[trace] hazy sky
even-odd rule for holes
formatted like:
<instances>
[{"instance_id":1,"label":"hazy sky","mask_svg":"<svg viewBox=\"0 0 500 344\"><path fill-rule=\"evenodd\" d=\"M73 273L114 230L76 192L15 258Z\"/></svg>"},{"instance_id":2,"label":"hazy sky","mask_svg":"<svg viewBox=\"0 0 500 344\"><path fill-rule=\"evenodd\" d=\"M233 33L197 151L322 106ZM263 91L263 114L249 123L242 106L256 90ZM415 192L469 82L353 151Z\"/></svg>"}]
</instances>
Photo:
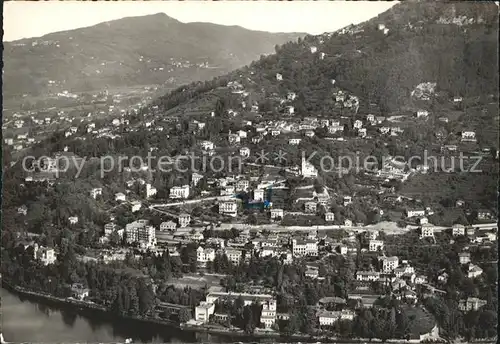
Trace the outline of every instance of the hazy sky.
<instances>
[{"instance_id":1,"label":"hazy sky","mask_svg":"<svg viewBox=\"0 0 500 344\"><path fill-rule=\"evenodd\" d=\"M125 17L153 14L162 12L183 22L209 22L225 25L238 25L249 29L276 32L304 32L315 34L333 31L350 24L354 24L367 20L393 6L396 2L377 1L373 2L363 1L350 2L338 1L295 1L291 2L247 1L225 1L221 2L203 1L121 1L117 2L37 1L4 1L4 42L25 38L42 36L48 33L94 25L98 23Z\"/></svg>"}]
</instances>

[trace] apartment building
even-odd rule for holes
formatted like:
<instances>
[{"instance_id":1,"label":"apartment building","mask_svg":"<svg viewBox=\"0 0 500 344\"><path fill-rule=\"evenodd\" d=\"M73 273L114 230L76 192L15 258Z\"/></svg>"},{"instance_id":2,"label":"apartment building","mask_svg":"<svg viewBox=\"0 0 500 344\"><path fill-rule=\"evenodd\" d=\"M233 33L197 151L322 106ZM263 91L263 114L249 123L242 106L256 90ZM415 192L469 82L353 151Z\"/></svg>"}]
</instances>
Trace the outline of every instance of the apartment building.
<instances>
[{"instance_id":1,"label":"apartment building","mask_svg":"<svg viewBox=\"0 0 500 344\"><path fill-rule=\"evenodd\" d=\"M152 247L156 245L155 231L154 227L149 225L149 220L138 220L131 223L127 224L125 230L127 243L131 244L132 243L139 243L147 247Z\"/></svg>"},{"instance_id":2,"label":"apartment building","mask_svg":"<svg viewBox=\"0 0 500 344\"><path fill-rule=\"evenodd\" d=\"M182 186L177 186L173 187L170 189L169 198L174 199L186 199L190 196L189 195L190 190L189 185L184 185Z\"/></svg>"},{"instance_id":3,"label":"apartment building","mask_svg":"<svg viewBox=\"0 0 500 344\"><path fill-rule=\"evenodd\" d=\"M292 242L292 249L293 255L294 257L309 256L317 256L318 254L318 246L317 241L313 240L307 240L293 239Z\"/></svg>"},{"instance_id":4,"label":"apartment building","mask_svg":"<svg viewBox=\"0 0 500 344\"><path fill-rule=\"evenodd\" d=\"M383 256L384 257L379 257L379 260L382 261L382 269L384 273L388 273L393 271L393 270L399 266L399 258L396 256L389 257Z\"/></svg>"}]
</instances>

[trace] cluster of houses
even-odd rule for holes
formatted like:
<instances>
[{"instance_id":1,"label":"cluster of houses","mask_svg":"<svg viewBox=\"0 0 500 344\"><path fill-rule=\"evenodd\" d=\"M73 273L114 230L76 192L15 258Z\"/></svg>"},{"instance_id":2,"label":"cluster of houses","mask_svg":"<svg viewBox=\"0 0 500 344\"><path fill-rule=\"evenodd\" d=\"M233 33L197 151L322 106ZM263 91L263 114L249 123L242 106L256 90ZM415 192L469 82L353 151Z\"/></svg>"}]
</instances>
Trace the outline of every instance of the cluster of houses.
<instances>
[{"instance_id":1,"label":"cluster of houses","mask_svg":"<svg viewBox=\"0 0 500 344\"><path fill-rule=\"evenodd\" d=\"M55 249L50 247L45 247L38 244L34 242L23 242L24 249L28 249L30 247L34 248L33 249L33 258L40 261L42 264L47 265L53 264L56 262L57 256Z\"/></svg>"},{"instance_id":2,"label":"cluster of houses","mask_svg":"<svg viewBox=\"0 0 500 344\"><path fill-rule=\"evenodd\" d=\"M239 299L243 301L243 305L248 306L253 304L257 304L262 306L260 321L261 326L266 329L273 328L278 320L288 320L290 316L288 313L277 313L277 301L274 296L270 294L240 293L232 292L210 291L206 296L206 300L201 302L195 309L194 323L199 325L208 323L212 321L227 319L228 315L216 312L216 306L218 302L234 302ZM336 297L325 297L320 300L316 306L316 314L319 324L322 328L330 327L340 320L353 320L356 315L355 311L345 308L346 304L346 300ZM326 310L335 306L340 310Z\"/></svg>"},{"instance_id":3,"label":"cluster of houses","mask_svg":"<svg viewBox=\"0 0 500 344\"><path fill-rule=\"evenodd\" d=\"M89 134L98 137L107 137L114 139L121 136L113 132L116 127L121 126L127 126L131 123L127 117L127 107L121 105L122 95L118 94L111 95L113 104L106 107L100 106L100 109L94 113L83 114L79 117L67 114L62 110L56 112L44 111L27 111L24 113L14 113L12 123L3 126L3 129L13 128L15 134L13 138L9 133L4 141L8 146L12 146L14 150L19 151L35 143L39 143L38 133L42 134L54 126L62 126L67 128L64 132L65 137L75 136L79 139L85 140L86 138L77 134ZM113 119L109 125L105 125L98 128L96 122L92 122L92 117L102 117L106 115L118 115L119 117ZM101 94L93 94L90 103L95 104L101 104L105 102L108 97L108 92L106 91ZM86 100L65 90L55 95L61 98L70 98L85 102ZM136 114L140 107L146 104L145 100L142 101L128 108ZM54 85L57 81L49 80L49 85Z\"/></svg>"},{"instance_id":4,"label":"cluster of houses","mask_svg":"<svg viewBox=\"0 0 500 344\"><path fill-rule=\"evenodd\" d=\"M206 295L206 300L201 302L195 309L195 320L197 324L203 324L207 323L212 319L219 319L227 318L228 314L221 314L215 313L216 303L222 301L234 303L238 299L243 301L243 306L248 306L256 303L262 306L262 310L260 319L260 323L266 328L271 328L276 323L277 315L277 304L276 300L272 295L264 294L236 293L226 292L222 292L211 292Z\"/></svg>"}]
</instances>

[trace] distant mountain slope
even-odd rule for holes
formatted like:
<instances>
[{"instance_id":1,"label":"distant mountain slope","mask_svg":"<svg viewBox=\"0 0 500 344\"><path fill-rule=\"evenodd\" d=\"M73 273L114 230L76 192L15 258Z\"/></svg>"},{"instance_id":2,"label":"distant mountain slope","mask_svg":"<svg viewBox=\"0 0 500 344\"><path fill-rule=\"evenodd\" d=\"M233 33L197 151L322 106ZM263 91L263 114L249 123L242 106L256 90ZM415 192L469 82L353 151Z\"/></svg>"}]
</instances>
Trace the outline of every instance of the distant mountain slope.
<instances>
[{"instance_id":1,"label":"distant mountain slope","mask_svg":"<svg viewBox=\"0 0 500 344\"><path fill-rule=\"evenodd\" d=\"M303 34L273 33L253 31L236 26L230 27L206 23L182 23L160 12L160 14L126 18L99 24L91 27L49 34L39 38L27 39L4 43L4 96L27 94L37 95L64 90L79 91L98 89L108 86L128 86L144 84L162 84L166 82L174 86L193 81L211 78L247 64L261 55L273 52L275 45L294 40Z\"/></svg>"},{"instance_id":2,"label":"distant mountain slope","mask_svg":"<svg viewBox=\"0 0 500 344\"><path fill-rule=\"evenodd\" d=\"M492 2L448 2L408 1L396 5L373 19L355 26L347 27L334 33L307 37L297 42L289 42L278 48L276 54L268 56L249 66L202 85L198 84L186 87L186 91L173 92L156 102L168 109L188 99L218 86L224 86L229 81L238 81L249 91L285 96L291 90L299 95L295 101L296 113L310 114L333 111L331 80L335 80L336 87L346 90L360 99L360 110L374 103L378 111L386 113L400 110L413 103L412 91L421 83L436 83L435 91L450 96L477 96L498 93L498 7ZM283 81L276 80L276 73L282 74Z\"/></svg>"}]
</instances>

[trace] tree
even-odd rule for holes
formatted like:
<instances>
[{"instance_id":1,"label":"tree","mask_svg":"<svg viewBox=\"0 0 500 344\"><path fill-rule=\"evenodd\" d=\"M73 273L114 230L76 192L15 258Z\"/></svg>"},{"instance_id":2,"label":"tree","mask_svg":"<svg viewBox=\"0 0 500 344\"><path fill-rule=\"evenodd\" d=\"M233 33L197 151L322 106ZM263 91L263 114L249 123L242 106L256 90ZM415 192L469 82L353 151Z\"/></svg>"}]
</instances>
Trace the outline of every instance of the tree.
<instances>
[{"instance_id":1,"label":"tree","mask_svg":"<svg viewBox=\"0 0 500 344\"><path fill-rule=\"evenodd\" d=\"M247 223L252 225L256 225L258 222L257 218L255 214L250 214L247 219Z\"/></svg>"},{"instance_id":2,"label":"tree","mask_svg":"<svg viewBox=\"0 0 500 344\"><path fill-rule=\"evenodd\" d=\"M254 319L254 315L251 306L245 306L243 312L243 328L246 334L251 334L254 332L255 328Z\"/></svg>"},{"instance_id":3,"label":"tree","mask_svg":"<svg viewBox=\"0 0 500 344\"><path fill-rule=\"evenodd\" d=\"M141 315L145 315L151 311L153 309L155 301L155 296L153 291L151 285L146 284L144 280L140 280L139 283L139 287L137 292L139 300L139 311Z\"/></svg>"},{"instance_id":4,"label":"tree","mask_svg":"<svg viewBox=\"0 0 500 344\"><path fill-rule=\"evenodd\" d=\"M185 308L181 308L179 311L179 322L181 323L185 323L191 319L191 313L189 309Z\"/></svg>"},{"instance_id":5,"label":"tree","mask_svg":"<svg viewBox=\"0 0 500 344\"><path fill-rule=\"evenodd\" d=\"M222 98L218 98L216 103L215 110L215 116L220 117L221 117L224 115L226 108L226 104L224 99Z\"/></svg>"},{"instance_id":6,"label":"tree","mask_svg":"<svg viewBox=\"0 0 500 344\"><path fill-rule=\"evenodd\" d=\"M298 332L300 328L300 323L299 314L296 312L290 312L290 317L286 324L284 328L284 333L288 335L292 335Z\"/></svg>"},{"instance_id":7,"label":"tree","mask_svg":"<svg viewBox=\"0 0 500 344\"><path fill-rule=\"evenodd\" d=\"M109 240L110 244L114 246L116 246L120 245L121 241L121 239L117 231L113 231L110 235Z\"/></svg>"},{"instance_id":8,"label":"tree","mask_svg":"<svg viewBox=\"0 0 500 344\"><path fill-rule=\"evenodd\" d=\"M122 288L118 288L118 293L115 298L112 305L112 309L115 313L119 314L123 314L125 310L124 308L123 301L123 292Z\"/></svg>"},{"instance_id":9,"label":"tree","mask_svg":"<svg viewBox=\"0 0 500 344\"><path fill-rule=\"evenodd\" d=\"M314 334L318 326L316 314L314 310L312 309L308 309L304 311L303 312L304 316L303 325L303 332L307 333L311 335Z\"/></svg>"}]
</instances>

